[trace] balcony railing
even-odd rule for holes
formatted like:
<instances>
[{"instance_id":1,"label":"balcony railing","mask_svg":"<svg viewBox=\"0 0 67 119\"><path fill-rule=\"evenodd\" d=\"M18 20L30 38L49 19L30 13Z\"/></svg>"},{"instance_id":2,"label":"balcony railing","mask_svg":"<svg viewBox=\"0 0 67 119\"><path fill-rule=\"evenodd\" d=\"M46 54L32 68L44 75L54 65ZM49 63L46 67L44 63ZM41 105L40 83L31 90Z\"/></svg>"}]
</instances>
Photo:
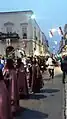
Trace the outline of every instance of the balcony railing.
<instances>
[{"instance_id":1,"label":"balcony railing","mask_svg":"<svg viewBox=\"0 0 67 119\"><path fill-rule=\"evenodd\" d=\"M19 35L16 33L4 33L0 32L0 40L4 40L8 38L12 39L17 38L15 39L19 39Z\"/></svg>"}]
</instances>

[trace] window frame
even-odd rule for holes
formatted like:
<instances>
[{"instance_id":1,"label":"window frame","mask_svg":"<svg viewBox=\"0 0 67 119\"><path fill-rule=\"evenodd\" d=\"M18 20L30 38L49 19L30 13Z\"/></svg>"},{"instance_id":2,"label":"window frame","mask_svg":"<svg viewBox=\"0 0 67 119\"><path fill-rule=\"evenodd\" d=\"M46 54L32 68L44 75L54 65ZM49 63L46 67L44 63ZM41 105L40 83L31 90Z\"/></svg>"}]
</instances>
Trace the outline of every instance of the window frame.
<instances>
[{"instance_id":1,"label":"window frame","mask_svg":"<svg viewBox=\"0 0 67 119\"><path fill-rule=\"evenodd\" d=\"M6 22L5 24L4 22L5 29L6 27L6 32L8 33L12 33L13 29L12 31L14 24L11 22ZM8 30L7 31L7 29L8 29ZM11 29L11 30L10 31L10 29Z\"/></svg>"},{"instance_id":2,"label":"window frame","mask_svg":"<svg viewBox=\"0 0 67 119\"><path fill-rule=\"evenodd\" d=\"M22 35L23 39L26 39L27 39L28 35L28 24L26 23L21 23L20 26L21 24L22 31ZM24 34L26 34L25 38L24 38Z\"/></svg>"}]
</instances>

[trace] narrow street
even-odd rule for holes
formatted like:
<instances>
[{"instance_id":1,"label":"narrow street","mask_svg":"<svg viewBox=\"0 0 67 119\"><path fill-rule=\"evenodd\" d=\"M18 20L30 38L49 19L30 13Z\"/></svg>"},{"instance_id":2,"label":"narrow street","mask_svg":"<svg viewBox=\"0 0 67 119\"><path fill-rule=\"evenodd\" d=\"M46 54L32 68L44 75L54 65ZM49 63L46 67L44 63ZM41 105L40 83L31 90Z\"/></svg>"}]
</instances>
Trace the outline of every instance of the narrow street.
<instances>
[{"instance_id":1,"label":"narrow street","mask_svg":"<svg viewBox=\"0 0 67 119\"><path fill-rule=\"evenodd\" d=\"M20 100L21 111L20 114L15 118L18 119L63 119L63 103L64 95L63 97L64 92L64 88L62 87L64 87L62 83L62 73L60 69L61 68L55 68L55 77L52 82L52 80L49 80L45 81L44 79L44 88L42 89L40 94L32 95L30 95L30 99L26 100Z\"/></svg>"}]
</instances>

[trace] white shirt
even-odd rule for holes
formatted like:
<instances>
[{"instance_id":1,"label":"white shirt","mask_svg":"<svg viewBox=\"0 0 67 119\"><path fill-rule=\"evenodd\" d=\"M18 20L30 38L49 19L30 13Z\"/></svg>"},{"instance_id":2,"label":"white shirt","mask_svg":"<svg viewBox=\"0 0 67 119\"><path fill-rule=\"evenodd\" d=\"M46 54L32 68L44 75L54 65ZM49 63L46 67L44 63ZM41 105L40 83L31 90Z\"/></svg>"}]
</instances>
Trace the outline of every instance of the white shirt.
<instances>
[{"instance_id":1,"label":"white shirt","mask_svg":"<svg viewBox=\"0 0 67 119\"><path fill-rule=\"evenodd\" d=\"M48 69L54 69L54 64L53 66L52 58L48 58L48 62L47 60L46 65L48 65Z\"/></svg>"}]
</instances>

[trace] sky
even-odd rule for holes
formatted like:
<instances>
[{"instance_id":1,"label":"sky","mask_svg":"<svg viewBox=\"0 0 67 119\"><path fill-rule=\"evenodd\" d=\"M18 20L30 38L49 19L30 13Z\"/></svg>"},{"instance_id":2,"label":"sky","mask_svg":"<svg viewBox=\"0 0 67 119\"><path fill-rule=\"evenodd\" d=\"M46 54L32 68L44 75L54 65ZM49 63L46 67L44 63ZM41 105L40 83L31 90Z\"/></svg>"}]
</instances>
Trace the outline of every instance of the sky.
<instances>
[{"instance_id":1,"label":"sky","mask_svg":"<svg viewBox=\"0 0 67 119\"><path fill-rule=\"evenodd\" d=\"M50 39L48 34L50 29L53 28L55 28L61 26L63 28L64 26L67 22L67 16L66 18L67 12L67 0L1 0L0 3L0 11L17 11L15 10L19 11L18 10L22 11L27 10L33 10L34 13L36 17L36 20L40 26L41 29L45 34L46 35L49 42L50 46L54 46L50 48L52 49L56 50L54 51L58 50L59 46L59 43L61 38L58 34L58 33L55 34L53 38ZM58 45L56 45L55 46L54 41L55 39L58 43Z\"/></svg>"}]
</instances>

